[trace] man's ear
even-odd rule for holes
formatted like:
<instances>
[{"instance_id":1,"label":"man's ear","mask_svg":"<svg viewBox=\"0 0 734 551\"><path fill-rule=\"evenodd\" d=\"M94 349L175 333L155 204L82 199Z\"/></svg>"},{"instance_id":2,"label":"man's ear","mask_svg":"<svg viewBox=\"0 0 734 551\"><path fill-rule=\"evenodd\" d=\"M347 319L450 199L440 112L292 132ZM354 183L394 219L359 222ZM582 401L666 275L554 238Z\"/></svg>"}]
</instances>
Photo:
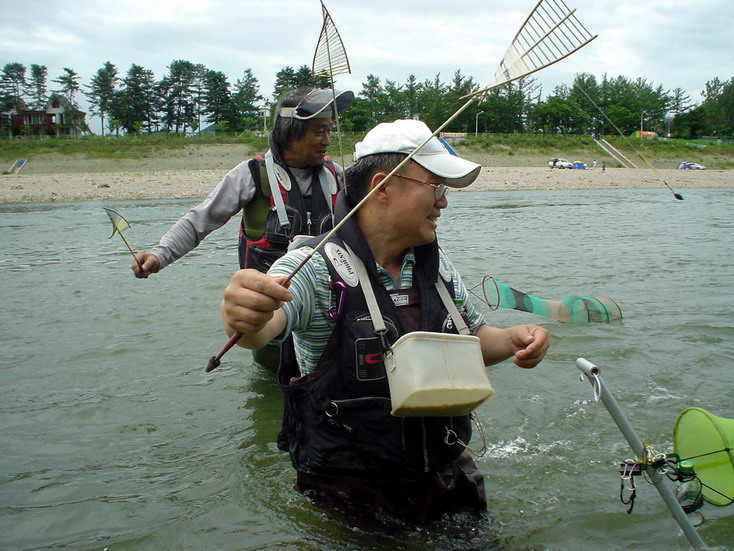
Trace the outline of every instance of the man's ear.
<instances>
[{"instance_id":1,"label":"man's ear","mask_svg":"<svg viewBox=\"0 0 734 551\"><path fill-rule=\"evenodd\" d=\"M384 172L377 172L372 176L370 190L376 189L374 188L378 186L380 188L376 190L373 195L377 200L383 203L386 201L389 194L388 187L392 181L394 177L387 181L384 180L388 173Z\"/></svg>"}]
</instances>

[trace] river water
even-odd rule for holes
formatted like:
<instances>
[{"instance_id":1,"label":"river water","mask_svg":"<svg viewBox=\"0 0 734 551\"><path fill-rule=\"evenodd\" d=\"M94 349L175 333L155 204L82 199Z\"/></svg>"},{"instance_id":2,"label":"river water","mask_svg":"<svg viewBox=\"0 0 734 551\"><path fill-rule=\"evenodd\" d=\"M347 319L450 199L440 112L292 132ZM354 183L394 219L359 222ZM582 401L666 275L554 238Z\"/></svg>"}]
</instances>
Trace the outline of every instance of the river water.
<instances>
[{"instance_id":1,"label":"river water","mask_svg":"<svg viewBox=\"0 0 734 551\"><path fill-rule=\"evenodd\" d=\"M550 330L553 345L545 361L534 370L520 370L507 361L489 370L497 394L478 408L488 451L476 461L486 476L491 516L481 520L460 517L419 529L401 525L355 526L316 509L293 489L293 473L287 456L275 448L282 403L272 374L252 367L247 351L231 350L220 368L207 375L203 365L225 342L217 307L224 286L236 264L236 220L208 238L196 251L148 280L136 280L129 271L130 256L119 237L107 240L112 226L100 202L0 206L0 326L0 549L148 550L367 549L433 550L468 549L547 550L688 549L688 544L653 487L640 478L633 513L620 501L618 463L634 456L602 403L594 400L593 390L573 364L581 356L600 366L602 378L641 437L660 452L672 452L672 432L677 413L689 406L702 407L721 417L733 418L734 358L734 189L687 190L681 203L664 190L453 193L440 222L440 240L471 288L487 274L515 288L540 297L559 300L571 294L612 296L620 305L625 319L608 323L572 325L513 310L481 308L491 324L540 323ZM134 248L148 248L194 201L175 200L107 203L133 224L124 234ZM699 533L709 546L734 550L734 508L706 505Z\"/></svg>"}]
</instances>

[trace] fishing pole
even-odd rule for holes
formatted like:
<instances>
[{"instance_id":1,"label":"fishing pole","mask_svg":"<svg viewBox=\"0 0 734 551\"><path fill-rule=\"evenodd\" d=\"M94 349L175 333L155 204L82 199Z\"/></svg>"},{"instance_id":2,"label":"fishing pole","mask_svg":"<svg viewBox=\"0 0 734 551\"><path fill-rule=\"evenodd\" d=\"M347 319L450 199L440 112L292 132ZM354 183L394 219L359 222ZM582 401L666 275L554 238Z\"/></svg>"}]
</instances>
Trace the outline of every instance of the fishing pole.
<instances>
[{"instance_id":1,"label":"fishing pole","mask_svg":"<svg viewBox=\"0 0 734 551\"><path fill-rule=\"evenodd\" d=\"M601 108L577 82L576 86L599 111L602 115L613 127L621 137L625 140L628 145L635 153L653 172L672 193L675 199L680 200L684 199L680 193L675 192L672 188L651 163L638 151L627 137L621 131L615 124L606 114Z\"/></svg>"},{"instance_id":2,"label":"fishing pole","mask_svg":"<svg viewBox=\"0 0 734 551\"><path fill-rule=\"evenodd\" d=\"M575 15L575 9L570 10L562 0L539 0L524 22L507 49L494 75L494 79L491 85L461 97L467 100L464 104L408 155L351 210L305 257L287 277L282 284L286 286L295 275L378 190L384 185L428 143L475 102L484 98L489 91L500 86L516 81L551 65L569 56L595 39L598 35L591 35ZM205 368L208 373L219 365L223 356L243 335L236 331L217 355L211 357Z\"/></svg>"}]
</instances>

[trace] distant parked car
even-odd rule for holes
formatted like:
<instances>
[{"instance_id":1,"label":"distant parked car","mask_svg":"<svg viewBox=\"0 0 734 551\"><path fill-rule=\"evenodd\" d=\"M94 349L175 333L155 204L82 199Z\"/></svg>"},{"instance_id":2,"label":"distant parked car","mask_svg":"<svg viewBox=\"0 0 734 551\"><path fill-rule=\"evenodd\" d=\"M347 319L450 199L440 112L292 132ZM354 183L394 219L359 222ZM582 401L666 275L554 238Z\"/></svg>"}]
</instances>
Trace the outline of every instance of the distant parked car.
<instances>
[{"instance_id":1,"label":"distant parked car","mask_svg":"<svg viewBox=\"0 0 734 551\"><path fill-rule=\"evenodd\" d=\"M705 170L707 168L703 165L693 162L681 161L683 162L678 163L677 168L680 169Z\"/></svg>"},{"instance_id":2,"label":"distant parked car","mask_svg":"<svg viewBox=\"0 0 734 551\"><path fill-rule=\"evenodd\" d=\"M572 163L566 159L560 158L551 158L549 161L549 166L551 169L554 168L565 169L563 168L569 169L573 168L573 163Z\"/></svg>"}]
</instances>

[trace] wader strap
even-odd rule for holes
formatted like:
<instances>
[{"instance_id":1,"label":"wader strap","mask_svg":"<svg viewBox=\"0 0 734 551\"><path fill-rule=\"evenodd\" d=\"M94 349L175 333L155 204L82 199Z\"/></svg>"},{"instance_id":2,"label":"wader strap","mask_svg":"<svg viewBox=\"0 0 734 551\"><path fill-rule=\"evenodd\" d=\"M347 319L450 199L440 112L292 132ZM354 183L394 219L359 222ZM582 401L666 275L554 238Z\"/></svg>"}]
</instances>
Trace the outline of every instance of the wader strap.
<instances>
[{"instance_id":1,"label":"wader strap","mask_svg":"<svg viewBox=\"0 0 734 551\"><path fill-rule=\"evenodd\" d=\"M276 210L278 217L279 223L284 232L285 235L289 235L290 223L287 216L283 199L280 188L280 182L277 177L274 166L275 164L271 151L269 149L264 158L271 190L271 195L275 204Z\"/></svg>"},{"instance_id":2,"label":"wader strap","mask_svg":"<svg viewBox=\"0 0 734 551\"><path fill-rule=\"evenodd\" d=\"M447 289L441 280L438 280L435 285L441 299L453 321L459 333L465 335L470 335L471 333L455 304Z\"/></svg>"}]
</instances>

